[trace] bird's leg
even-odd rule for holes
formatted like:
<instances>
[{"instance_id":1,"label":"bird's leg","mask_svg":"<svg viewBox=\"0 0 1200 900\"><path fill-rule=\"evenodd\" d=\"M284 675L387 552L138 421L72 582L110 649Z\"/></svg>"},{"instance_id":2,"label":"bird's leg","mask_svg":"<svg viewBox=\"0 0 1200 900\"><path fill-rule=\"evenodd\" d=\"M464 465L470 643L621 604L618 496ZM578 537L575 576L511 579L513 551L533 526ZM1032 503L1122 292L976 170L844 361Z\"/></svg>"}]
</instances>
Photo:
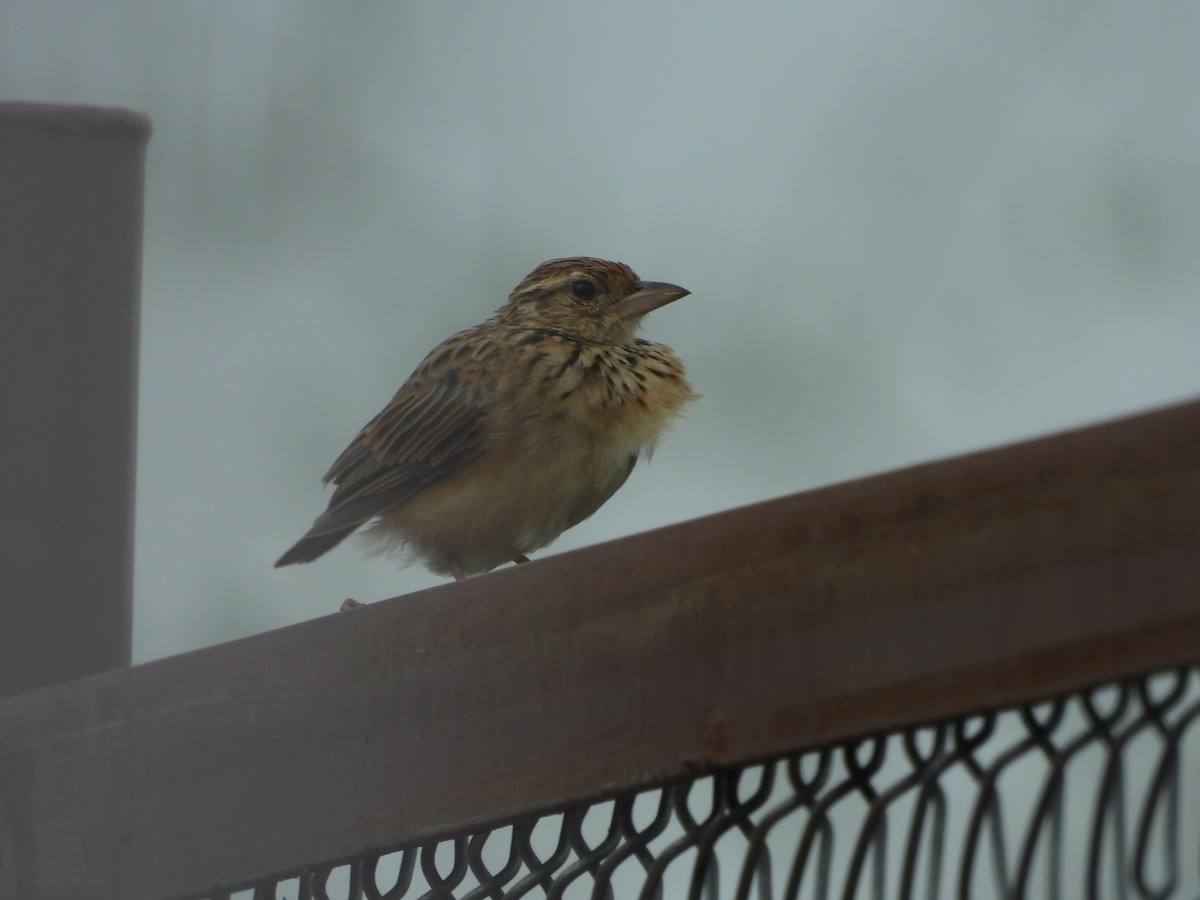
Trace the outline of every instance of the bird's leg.
<instances>
[{"instance_id":1,"label":"bird's leg","mask_svg":"<svg viewBox=\"0 0 1200 900\"><path fill-rule=\"evenodd\" d=\"M522 554L518 554L513 560L514 563L519 564L524 564L530 562L530 559L526 555Z\"/></svg>"},{"instance_id":2,"label":"bird's leg","mask_svg":"<svg viewBox=\"0 0 1200 900\"><path fill-rule=\"evenodd\" d=\"M452 573L456 581L462 581L466 579L466 575L461 563L456 560L451 560L450 564Z\"/></svg>"}]
</instances>

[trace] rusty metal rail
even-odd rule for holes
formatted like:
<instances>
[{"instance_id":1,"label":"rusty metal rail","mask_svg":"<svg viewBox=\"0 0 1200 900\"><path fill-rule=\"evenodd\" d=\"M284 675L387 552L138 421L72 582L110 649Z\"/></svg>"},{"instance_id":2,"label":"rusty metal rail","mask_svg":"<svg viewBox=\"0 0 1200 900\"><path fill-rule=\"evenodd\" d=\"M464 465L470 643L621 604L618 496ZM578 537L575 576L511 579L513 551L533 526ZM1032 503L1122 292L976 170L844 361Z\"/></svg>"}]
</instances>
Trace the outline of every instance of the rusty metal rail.
<instances>
[{"instance_id":1,"label":"rusty metal rail","mask_svg":"<svg viewBox=\"0 0 1200 900\"><path fill-rule=\"evenodd\" d=\"M849 737L1015 703L1200 659L1200 402L1053 437L887 474L731 511L197 652L16 697L0 704L0 897L146 898L180 896L429 838L690 773L746 763Z\"/></svg>"}]
</instances>

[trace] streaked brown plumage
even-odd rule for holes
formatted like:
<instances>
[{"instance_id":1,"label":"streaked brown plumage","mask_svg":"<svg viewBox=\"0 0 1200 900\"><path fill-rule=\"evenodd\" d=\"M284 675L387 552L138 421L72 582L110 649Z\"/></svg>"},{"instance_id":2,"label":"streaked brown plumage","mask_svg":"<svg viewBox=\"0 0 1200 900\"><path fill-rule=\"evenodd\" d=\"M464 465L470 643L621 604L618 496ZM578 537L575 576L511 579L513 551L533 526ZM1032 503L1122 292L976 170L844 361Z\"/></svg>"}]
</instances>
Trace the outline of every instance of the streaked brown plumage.
<instances>
[{"instance_id":1,"label":"streaked brown plumage","mask_svg":"<svg viewBox=\"0 0 1200 900\"><path fill-rule=\"evenodd\" d=\"M682 364L669 348L633 336L643 315L689 293L676 285L640 281L627 265L588 257L547 261L530 273L490 319L443 342L425 358L381 413L368 423L323 478L336 486L328 507L305 535L275 563L276 567L316 559L367 523L384 550L406 550L438 573L460 578L525 558L597 510L625 481L637 460L694 396Z\"/></svg>"}]
</instances>

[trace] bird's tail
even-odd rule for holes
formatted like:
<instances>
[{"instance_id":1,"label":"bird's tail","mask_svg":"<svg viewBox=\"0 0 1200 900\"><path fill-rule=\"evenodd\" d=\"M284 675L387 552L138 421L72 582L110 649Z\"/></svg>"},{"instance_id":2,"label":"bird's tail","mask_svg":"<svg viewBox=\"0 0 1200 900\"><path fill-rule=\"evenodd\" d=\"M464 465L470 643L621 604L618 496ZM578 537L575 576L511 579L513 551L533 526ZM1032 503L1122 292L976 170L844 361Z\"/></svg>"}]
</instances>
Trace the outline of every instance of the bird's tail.
<instances>
[{"instance_id":1,"label":"bird's tail","mask_svg":"<svg viewBox=\"0 0 1200 900\"><path fill-rule=\"evenodd\" d=\"M274 567L279 568L287 565L310 562L318 558L338 545L357 529L357 525L332 532L317 533L309 532L284 553L275 563Z\"/></svg>"}]
</instances>

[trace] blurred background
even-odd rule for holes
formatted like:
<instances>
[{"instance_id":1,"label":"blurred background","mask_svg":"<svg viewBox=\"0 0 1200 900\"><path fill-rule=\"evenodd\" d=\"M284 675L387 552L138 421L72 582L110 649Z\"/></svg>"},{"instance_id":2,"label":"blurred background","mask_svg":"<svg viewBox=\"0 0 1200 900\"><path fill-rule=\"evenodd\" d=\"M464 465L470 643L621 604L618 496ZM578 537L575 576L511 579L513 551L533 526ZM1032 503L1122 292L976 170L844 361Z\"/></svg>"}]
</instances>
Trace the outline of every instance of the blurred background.
<instances>
[{"instance_id":1,"label":"blurred background","mask_svg":"<svg viewBox=\"0 0 1200 900\"><path fill-rule=\"evenodd\" d=\"M437 341L486 317L529 270L546 258L584 254L628 261L643 278L683 283L695 295L650 316L643 332L681 354L703 398L608 505L541 555L804 489L1015 440L1200 394L1200 122L1195 99L1200 77L1200 5L1174 2L968 5L939 0L751 3L527 0L465 3L318 4L315 0L82 4L57 0L9 0L0 6L0 99L126 105L153 118L148 164L141 365L134 650L138 662L330 613L348 596L367 603L441 582L421 568L363 556L353 540L316 564L275 571L271 564L326 505L318 480L335 457Z\"/></svg>"}]
</instances>

